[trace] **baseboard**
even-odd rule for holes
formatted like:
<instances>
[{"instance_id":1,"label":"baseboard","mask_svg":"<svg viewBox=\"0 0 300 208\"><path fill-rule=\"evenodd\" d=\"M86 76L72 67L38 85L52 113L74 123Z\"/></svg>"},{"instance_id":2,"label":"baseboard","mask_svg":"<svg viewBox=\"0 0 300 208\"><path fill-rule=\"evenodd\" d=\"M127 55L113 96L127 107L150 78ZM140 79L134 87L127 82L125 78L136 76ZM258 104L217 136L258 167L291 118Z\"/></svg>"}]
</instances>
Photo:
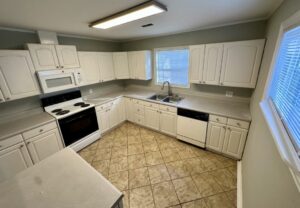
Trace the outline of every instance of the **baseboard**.
<instances>
[{"instance_id":1,"label":"baseboard","mask_svg":"<svg viewBox=\"0 0 300 208\"><path fill-rule=\"evenodd\" d=\"M241 208L243 207L243 203L242 196L243 198L242 191L242 165L242 161L238 161L237 166L237 208Z\"/></svg>"}]
</instances>

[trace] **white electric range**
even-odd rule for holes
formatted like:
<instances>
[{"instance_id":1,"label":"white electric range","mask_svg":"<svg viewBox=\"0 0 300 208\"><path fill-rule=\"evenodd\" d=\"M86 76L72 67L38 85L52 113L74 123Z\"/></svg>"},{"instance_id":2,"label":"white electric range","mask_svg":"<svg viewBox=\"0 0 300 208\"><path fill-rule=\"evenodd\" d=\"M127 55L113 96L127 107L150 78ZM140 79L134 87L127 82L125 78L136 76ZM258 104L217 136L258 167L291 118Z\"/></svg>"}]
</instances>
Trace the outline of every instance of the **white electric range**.
<instances>
[{"instance_id":1,"label":"white electric range","mask_svg":"<svg viewBox=\"0 0 300 208\"><path fill-rule=\"evenodd\" d=\"M44 108L46 112L53 116L56 120L60 130L64 145L69 147L76 151L78 151L100 138L100 133L94 104L84 102L84 101L79 90L69 92L43 98L42 99L42 103Z\"/></svg>"}]
</instances>

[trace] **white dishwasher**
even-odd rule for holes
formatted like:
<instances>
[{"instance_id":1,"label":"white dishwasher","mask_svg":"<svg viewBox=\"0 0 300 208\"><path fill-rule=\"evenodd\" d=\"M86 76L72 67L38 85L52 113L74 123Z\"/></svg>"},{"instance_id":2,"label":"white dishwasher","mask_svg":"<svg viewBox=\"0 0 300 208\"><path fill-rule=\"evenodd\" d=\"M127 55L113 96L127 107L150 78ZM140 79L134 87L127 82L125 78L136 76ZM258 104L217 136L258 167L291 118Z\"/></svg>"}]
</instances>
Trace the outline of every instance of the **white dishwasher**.
<instances>
[{"instance_id":1,"label":"white dishwasher","mask_svg":"<svg viewBox=\"0 0 300 208\"><path fill-rule=\"evenodd\" d=\"M177 138L186 142L205 148L206 136L209 114L201 112L179 108L178 107L177 116Z\"/></svg>"}]
</instances>

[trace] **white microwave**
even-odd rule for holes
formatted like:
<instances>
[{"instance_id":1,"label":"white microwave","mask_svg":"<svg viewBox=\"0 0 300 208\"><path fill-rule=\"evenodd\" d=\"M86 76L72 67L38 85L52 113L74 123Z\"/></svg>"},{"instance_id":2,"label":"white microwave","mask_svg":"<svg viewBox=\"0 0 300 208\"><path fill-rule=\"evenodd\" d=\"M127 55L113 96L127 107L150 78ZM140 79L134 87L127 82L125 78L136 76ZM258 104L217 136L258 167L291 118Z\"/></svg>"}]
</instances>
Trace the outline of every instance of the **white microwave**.
<instances>
[{"instance_id":1,"label":"white microwave","mask_svg":"<svg viewBox=\"0 0 300 208\"><path fill-rule=\"evenodd\" d=\"M38 77L43 93L49 93L64 90L73 88L78 87L82 84L82 80L81 76L80 69L68 69L64 70L53 70L41 71L37 72Z\"/></svg>"}]
</instances>

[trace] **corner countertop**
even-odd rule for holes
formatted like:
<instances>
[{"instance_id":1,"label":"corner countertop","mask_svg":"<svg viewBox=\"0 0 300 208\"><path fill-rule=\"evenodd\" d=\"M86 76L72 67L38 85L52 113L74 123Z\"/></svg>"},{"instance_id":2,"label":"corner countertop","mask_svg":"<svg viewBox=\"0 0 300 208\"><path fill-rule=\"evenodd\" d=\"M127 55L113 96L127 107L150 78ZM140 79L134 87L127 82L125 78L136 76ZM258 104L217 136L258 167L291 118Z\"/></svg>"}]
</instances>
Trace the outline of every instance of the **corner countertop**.
<instances>
[{"instance_id":1,"label":"corner countertop","mask_svg":"<svg viewBox=\"0 0 300 208\"><path fill-rule=\"evenodd\" d=\"M251 116L249 103L225 100L218 99L198 96L186 95L181 95L184 99L177 104L173 104L156 101L151 100L147 99L149 97L157 93L153 91L140 90L140 89L135 90L131 89L132 90L128 90L117 92L107 94L92 98L87 99L87 101L96 105L100 105L115 99L122 96L138 99L144 100L149 102L153 102L165 105L173 106L186 109L192 110L199 111L211 114L247 121L251 121Z\"/></svg>"},{"instance_id":2,"label":"corner countertop","mask_svg":"<svg viewBox=\"0 0 300 208\"><path fill-rule=\"evenodd\" d=\"M37 127L45 124L55 120L55 118L45 112L41 112L36 114L27 116L23 118L3 123L0 124L0 141L7 138L8 137L18 134Z\"/></svg>"},{"instance_id":3,"label":"corner countertop","mask_svg":"<svg viewBox=\"0 0 300 208\"><path fill-rule=\"evenodd\" d=\"M8 180L0 183L0 207L21 208L32 208L36 207L51 208L56 208L60 207L69 208L111 208L122 199L122 193L117 189L105 178L100 174L70 148L65 148L59 152L45 159L34 166L27 169Z\"/></svg>"}]
</instances>

